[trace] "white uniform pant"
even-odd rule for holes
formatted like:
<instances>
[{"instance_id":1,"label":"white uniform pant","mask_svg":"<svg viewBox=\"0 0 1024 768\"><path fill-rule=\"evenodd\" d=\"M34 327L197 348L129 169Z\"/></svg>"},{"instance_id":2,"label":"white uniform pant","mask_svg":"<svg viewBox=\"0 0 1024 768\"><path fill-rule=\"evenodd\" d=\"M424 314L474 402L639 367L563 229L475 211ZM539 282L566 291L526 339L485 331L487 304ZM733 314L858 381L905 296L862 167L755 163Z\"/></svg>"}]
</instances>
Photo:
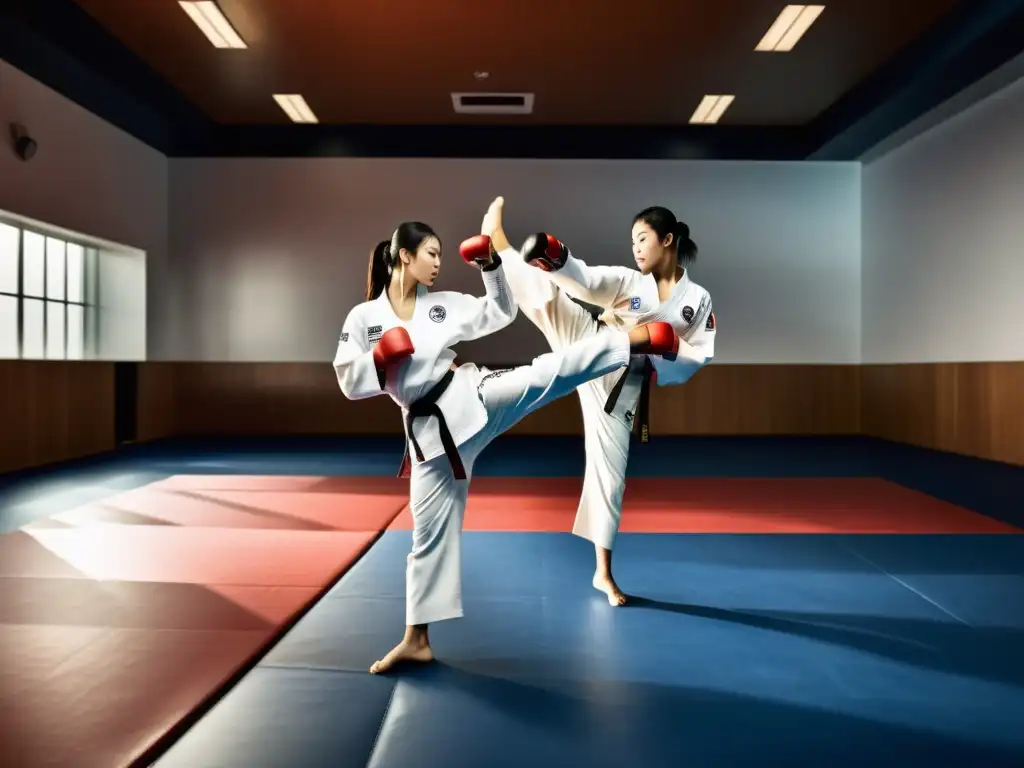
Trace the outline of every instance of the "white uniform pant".
<instances>
[{"instance_id":1,"label":"white uniform pant","mask_svg":"<svg viewBox=\"0 0 1024 768\"><path fill-rule=\"evenodd\" d=\"M584 425L585 443L585 472L582 492L572 532L607 550L612 550L619 530L631 436L631 426L604 411L607 399L621 373L615 372L582 384L578 389ZM520 258L511 257L502 261L507 281L522 315L528 317L543 334L553 350L560 350L583 339L614 332L606 326L599 326L589 312L574 302L540 270L527 264ZM628 408L635 410L635 403Z\"/></svg>"},{"instance_id":2,"label":"white uniform pant","mask_svg":"<svg viewBox=\"0 0 1024 768\"><path fill-rule=\"evenodd\" d=\"M536 358L531 364L498 371L479 370L478 394L488 413L488 422L482 430L458 447L466 473L466 480L455 480L447 455L442 454L425 462L411 464L410 504L414 525L412 550L408 558L406 580L407 598L406 621L409 626L462 617L461 565L461 534L469 486L476 458L489 443L533 411L576 390L581 384L625 367L631 358L628 333L615 331L598 335Z\"/></svg>"}]
</instances>

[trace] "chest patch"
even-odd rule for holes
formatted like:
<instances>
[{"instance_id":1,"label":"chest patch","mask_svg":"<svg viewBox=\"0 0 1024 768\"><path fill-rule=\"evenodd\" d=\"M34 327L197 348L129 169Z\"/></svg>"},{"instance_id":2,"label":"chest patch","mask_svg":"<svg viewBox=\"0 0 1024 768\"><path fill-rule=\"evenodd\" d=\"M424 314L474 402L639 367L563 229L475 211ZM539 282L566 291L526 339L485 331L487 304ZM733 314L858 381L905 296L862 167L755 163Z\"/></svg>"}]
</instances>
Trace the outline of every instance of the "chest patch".
<instances>
[{"instance_id":1,"label":"chest patch","mask_svg":"<svg viewBox=\"0 0 1024 768\"><path fill-rule=\"evenodd\" d=\"M428 314L429 318L436 323L441 323L446 319L447 313L445 308L441 305L434 305L429 309Z\"/></svg>"},{"instance_id":2,"label":"chest patch","mask_svg":"<svg viewBox=\"0 0 1024 768\"><path fill-rule=\"evenodd\" d=\"M368 343L373 344L380 340L382 333L382 325L367 326L367 339Z\"/></svg>"},{"instance_id":3,"label":"chest patch","mask_svg":"<svg viewBox=\"0 0 1024 768\"><path fill-rule=\"evenodd\" d=\"M693 306L687 305L682 308L681 312L681 316L684 321L688 323L692 322L694 315L694 311Z\"/></svg>"}]
</instances>

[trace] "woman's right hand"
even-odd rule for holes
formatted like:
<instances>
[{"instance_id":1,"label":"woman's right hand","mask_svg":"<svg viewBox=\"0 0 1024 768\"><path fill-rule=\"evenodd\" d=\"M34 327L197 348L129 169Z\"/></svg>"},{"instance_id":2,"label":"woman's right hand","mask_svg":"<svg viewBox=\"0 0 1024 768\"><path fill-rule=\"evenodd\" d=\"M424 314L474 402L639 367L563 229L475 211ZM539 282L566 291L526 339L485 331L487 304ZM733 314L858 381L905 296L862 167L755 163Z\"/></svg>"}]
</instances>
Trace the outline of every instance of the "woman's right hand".
<instances>
[{"instance_id":1,"label":"woman's right hand","mask_svg":"<svg viewBox=\"0 0 1024 768\"><path fill-rule=\"evenodd\" d=\"M382 371L408 358L416 351L407 330L403 327L397 326L385 332L374 347L372 354L376 368Z\"/></svg>"}]
</instances>

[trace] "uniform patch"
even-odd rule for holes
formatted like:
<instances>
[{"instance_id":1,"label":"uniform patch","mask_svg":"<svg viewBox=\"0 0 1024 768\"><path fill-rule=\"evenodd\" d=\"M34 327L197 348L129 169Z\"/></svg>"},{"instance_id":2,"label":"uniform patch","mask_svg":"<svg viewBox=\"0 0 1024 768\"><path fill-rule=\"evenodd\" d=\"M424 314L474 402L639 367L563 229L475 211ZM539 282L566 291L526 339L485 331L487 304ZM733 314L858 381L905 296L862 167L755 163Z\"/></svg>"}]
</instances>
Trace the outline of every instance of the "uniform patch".
<instances>
[{"instance_id":1,"label":"uniform patch","mask_svg":"<svg viewBox=\"0 0 1024 768\"><path fill-rule=\"evenodd\" d=\"M705 326L705 330L715 330L716 325L714 313L710 312L707 319Z\"/></svg>"},{"instance_id":2,"label":"uniform patch","mask_svg":"<svg viewBox=\"0 0 1024 768\"><path fill-rule=\"evenodd\" d=\"M429 309L428 315L431 320L437 323L443 322L446 318L446 309L440 305L434 305Z\"/></svg>"},{"instance_id":3,"label":"uniform patch","mask_svg":"<svg viewBox=\"0 0 1024 768\"><path fill-rule=\"evenodd\" d=\"M373 344L380 340L382 333L382 325L376 325L367 327L367 339L368 343Z\"/></svg>"},{"instance_id":4,"label":"uniform patch","mask_svg":"<svg viewBox=\"0 0 1024 768\"><path fill-rule=\"evenodd\" d=\"M635 296L630 298L630 311L639 311L641 308L641 297Z\"/></svg>"},{"instance_id":5,"label":"uniform patch","mask_svg":"<svg viewBox=\"0 0 1024 768\"><path fill-rule=\"evenodd\" d=\"M692 306L687 305L682 308L681 315L684 321L688 323L692 322L694 315L694 310Z\"/></svg>"},{"instance_id":6,"label":"uniform patch","mask_svg":"<svg viewBox=\"0 0 1024 768\"><path fill-rule=\"evenodd\" d=\"M348 342L349 337L349 333L347 332L342 332L340 336L340 340L343 344L344 343Z\"/></svg>"}]
</instances>

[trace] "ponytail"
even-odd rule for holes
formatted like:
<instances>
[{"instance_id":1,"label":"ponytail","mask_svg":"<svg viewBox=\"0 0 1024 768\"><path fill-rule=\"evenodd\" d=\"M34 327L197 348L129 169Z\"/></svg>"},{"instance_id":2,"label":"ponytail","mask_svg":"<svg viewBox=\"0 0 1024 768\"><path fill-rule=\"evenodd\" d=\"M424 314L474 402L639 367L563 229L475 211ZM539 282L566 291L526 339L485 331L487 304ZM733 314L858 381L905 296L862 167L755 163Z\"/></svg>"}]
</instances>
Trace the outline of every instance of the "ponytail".
<instances>
[{"instance_id":1,"label":"ponytail","mask_svg":"<svg viewBox=\"0 0 1024 768\"><path fill-rule=\"evenodd\" d=\"M390 258L391 240L380 241L371 253L368 271L366 291L366 300L370 301L378 297L388 286L390 279Z\"/></svg>"},{"instance_id":2,"label":"ponytail","mask_svg":"<svg viewBox=\"0 0 1024 768\"><path fill-rule=\"evenodd\" d=\"M414 255L427 238L436 238L440 248L440 240L432 228L422 222L410 221L401 223L389 240L381 241L371 253L366 287L366 301L372 301L388 288L394 267L403 265L399 260L399 253L403 250ZM405 273L400 270L404 279Z\"/></svg>"},{"instance_id":3,"label":"ponytail","mask_svg":"<svg viewBox=\"0 0 1024 768\"><path fill-rule=\"evenodd\" d=\"M677 263L684 267L695 261L698 253L698 248L694 241L690 238L690 231L688 225L681 221L677 221L674 232L675 239L677 250Z\"/></svg>"}]
</instances>

